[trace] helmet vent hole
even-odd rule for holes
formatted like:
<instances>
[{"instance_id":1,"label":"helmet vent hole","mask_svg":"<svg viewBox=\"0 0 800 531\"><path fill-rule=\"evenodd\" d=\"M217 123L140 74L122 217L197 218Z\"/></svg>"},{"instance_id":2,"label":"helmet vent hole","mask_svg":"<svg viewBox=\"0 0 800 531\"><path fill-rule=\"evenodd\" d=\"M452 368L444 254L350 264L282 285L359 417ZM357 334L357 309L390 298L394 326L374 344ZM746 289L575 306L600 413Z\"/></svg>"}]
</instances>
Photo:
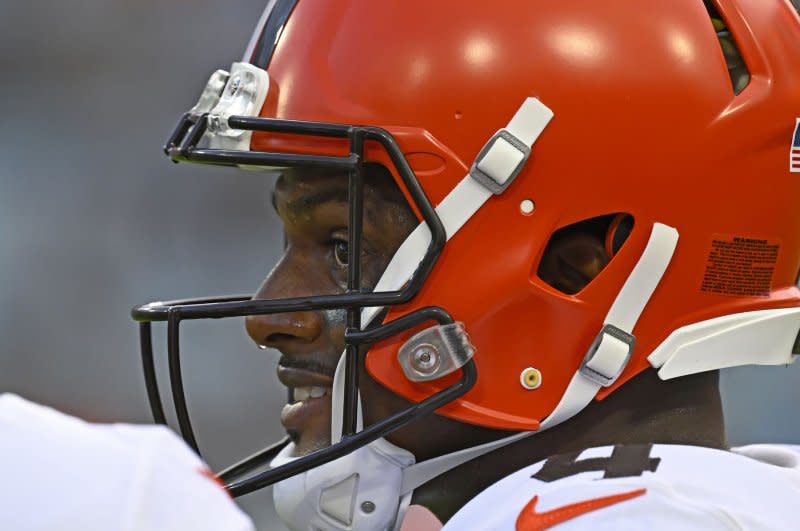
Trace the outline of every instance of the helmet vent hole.
<instances>
[{"instance_id":1,"label":"helmet vent hole","mask_svg":"<svg viewBox=\"0 0 800 531\"><path fill-rule=\"evenodd\" d=\"M704 4L711 20L713 28L719 41L729 74L730 76L734 94L738 95L750 82L750 73L737 45L733 36L728 28L726 23L712 0L704 0Z\"/></svg>"},{"instance_id":2,"label":"helmet vent hole","mask_svg":"<svg viewBox=\"0 0 800 531\"><path fill-rule=\"evenodd\" d=\"M543 253L536 272L540 279L557 290L570 295L576 294L589 285L621 250L633 230L634 220L630 214L618 213L588 219L560 228L553 233Z\"/></svg>"}]
</instances>

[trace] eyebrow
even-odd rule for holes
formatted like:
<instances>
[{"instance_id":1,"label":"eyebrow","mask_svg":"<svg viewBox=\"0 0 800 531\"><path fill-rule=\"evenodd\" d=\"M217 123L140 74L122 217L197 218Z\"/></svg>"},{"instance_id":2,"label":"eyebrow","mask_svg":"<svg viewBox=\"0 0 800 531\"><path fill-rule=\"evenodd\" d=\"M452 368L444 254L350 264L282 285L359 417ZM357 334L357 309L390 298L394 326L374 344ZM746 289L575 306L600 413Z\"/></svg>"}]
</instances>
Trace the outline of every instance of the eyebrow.
<instances>
[{"instance_id":1,"label":"eyebrow","mask_svg":"<svg viewBox=\"0 0 800 531\"><path fill-rule=\"evenodd\" d=\"M287 207L295 212L302 213L308 213L326 203L334 202L343 203L347 206L349 201L348 186L333 186L314 190L288 203ZM386 184L382 174L367 173L367 179L373 179L377 186L378 198L395 204L412 211L406 199L389 176L389 184ZM276 183L271 192L271 201L273 208L277 213ZM370 209L364 209L365 216L374 220L375 212ZM388 186L391 185L391 189L387 191Z\"/></svg>"},{"instance_id":2,"label":"eyebrow","mask_svg":"<svg viewBox=\"0 0 800 531\"><path fill-rule=\"evenodd\" d=\"M347 206L349 202L348 190L345 188L339 188L333 187L315 191L306 195L301 196L295 200L288 203L287 208L297 213L306 214L327 203L333 202L343 204ZM277 202L275 190L273 187L271 198L273 208L277 211ZM364 208L364 216L374 220L374 213L369 209Z\"/></svg>"}]
</instances>

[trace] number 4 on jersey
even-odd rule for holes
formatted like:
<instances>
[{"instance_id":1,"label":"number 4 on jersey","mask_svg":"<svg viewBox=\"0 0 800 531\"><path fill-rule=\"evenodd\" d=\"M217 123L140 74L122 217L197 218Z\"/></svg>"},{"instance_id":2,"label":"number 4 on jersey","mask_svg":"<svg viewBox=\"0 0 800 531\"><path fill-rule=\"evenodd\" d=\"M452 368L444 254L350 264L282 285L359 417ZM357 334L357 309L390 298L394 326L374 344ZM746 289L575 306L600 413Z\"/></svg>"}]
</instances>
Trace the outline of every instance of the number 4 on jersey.
<instances>
[{"instance_id":1,"label":"number 4 on jersey","mask_svg":"<svg viewBox=\"0 0 800 531\"><path fill-rule=\"evenodd\" d=\"M652 443L645 445L615 445L610 457L597 457L578 460L581 451L562 454L548 458L540 470L531 477L541 481L550 482L584 472L593 471L604 471L603 479L641 476L644 471L656 472L661 458L651 458Z\"/></svg>"}]
</instances>

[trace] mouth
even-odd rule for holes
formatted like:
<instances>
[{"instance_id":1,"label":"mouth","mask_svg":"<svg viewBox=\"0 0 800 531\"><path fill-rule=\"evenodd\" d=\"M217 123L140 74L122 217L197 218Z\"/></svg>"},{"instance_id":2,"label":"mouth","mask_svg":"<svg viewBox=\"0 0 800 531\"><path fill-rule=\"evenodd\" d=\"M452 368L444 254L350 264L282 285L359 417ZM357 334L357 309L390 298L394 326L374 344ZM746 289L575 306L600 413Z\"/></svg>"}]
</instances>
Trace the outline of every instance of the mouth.
<instances>
[{"instance_id":1,"label":"mouth","mask_svg":"<svg viewBox=\"0 0 800 531\"><path fill-rule=\"evenodd\" d=\"M282 358L277 369L278 379L291 390L291 399L283 408L281 414L281 422L297 447L297 451L301 455L317 449L327 447L330 443L331 389L333 382L333 372L317 363L294 360L287 360Z\"/></svg>"}]
</instances>

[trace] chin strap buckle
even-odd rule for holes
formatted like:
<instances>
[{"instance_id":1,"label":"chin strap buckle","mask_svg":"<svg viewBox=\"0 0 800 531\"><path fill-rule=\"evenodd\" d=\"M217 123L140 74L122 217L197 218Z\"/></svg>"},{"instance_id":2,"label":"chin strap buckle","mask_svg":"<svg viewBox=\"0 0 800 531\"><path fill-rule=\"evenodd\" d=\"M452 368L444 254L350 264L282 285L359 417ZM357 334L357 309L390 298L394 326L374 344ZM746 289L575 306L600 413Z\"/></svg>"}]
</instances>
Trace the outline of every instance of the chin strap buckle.
<instances>
[{"instance_id":1,"label":"chin strap buckle","mask_svg":"<svg viewBox=\"0 0 800 531\"><path fill-rule=\"evenodd\" d=\"M632 354L635 344L635 336L611 324L605 324L594 340L584 358L579 370L582 375L592 381L604 387L612 385L620 375L626 366Z\"/></svg>"}]
</instances>

